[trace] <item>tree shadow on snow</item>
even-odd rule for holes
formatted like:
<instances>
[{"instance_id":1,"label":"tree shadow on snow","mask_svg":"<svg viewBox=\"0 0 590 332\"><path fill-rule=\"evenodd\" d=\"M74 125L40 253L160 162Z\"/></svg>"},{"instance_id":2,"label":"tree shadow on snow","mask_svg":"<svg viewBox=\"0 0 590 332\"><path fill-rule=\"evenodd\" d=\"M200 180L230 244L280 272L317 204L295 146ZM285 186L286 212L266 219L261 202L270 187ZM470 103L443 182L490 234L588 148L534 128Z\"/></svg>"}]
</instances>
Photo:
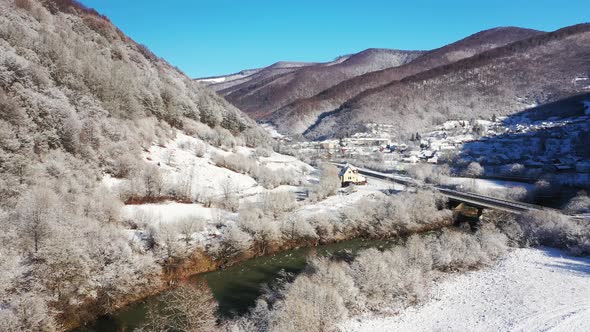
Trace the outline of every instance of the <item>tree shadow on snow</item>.
<instances>
[{"instance_id":1,"label":"tree shadow on snow","mask_svg":"<svg viewBox=\"0 0 590 332\"><path fill-rule=\"evenodd\" d=\"M557 269L561 269L580 274L585 275L590 275L590 257L578 257L572 256L561 250L553 248L542 247L537 249L541 250L546 256L557 258L561 258L568 261L557 262L549 264L545 264L545 266Z\"/></svg>"}]
</instances>

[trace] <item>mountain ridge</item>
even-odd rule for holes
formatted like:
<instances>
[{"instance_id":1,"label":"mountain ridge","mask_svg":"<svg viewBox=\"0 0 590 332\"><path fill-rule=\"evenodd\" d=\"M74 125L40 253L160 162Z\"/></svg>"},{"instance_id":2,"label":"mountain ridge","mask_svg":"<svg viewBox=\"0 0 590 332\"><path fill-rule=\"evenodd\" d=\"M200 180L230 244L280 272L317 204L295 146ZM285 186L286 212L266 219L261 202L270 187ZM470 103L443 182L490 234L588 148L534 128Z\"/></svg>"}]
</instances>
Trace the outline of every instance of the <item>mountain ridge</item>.
<instances>
[{"instance_id":1,"label":"mountain ridge","mask_svg":"<svg viewBox=\"0 0 590 332\"><path fill-rule=\"evenodd\" d=\"M418 102L412 93L419 94L438 109L434 113L442 113L438 108L445 107L455 114L459 108L469 116L492 116L480 110L489 108L480 102L482 97L498 99L502 101L496 104L496 114L508 114L522 110L526 103L539 104L578 93L582 91L574 86L568 87L567 80L574 80L577 75L584 75L589 57L584 51L588 42L590 29L590 24L579 24L511 43L456 62L412 75L377 88L369 89L342 104L337 110L324 118L306 133L310 138L325 136L318 133L318 129L324 126L321 132L326 133L334 130L334 126L339 127L334 121L347 122L348 128L353 118L358 125L361 115L352 113L362 113L365 121L369 108L374 116L381 111L391 115L395 114L394 108L403 109L402 113L410 114L410 108L417 107L419 111L429 107L423 102ZM436 102L424 94L426 84L432 95L437 94L445 99L445 103ZM462 98L449 87L454 82L453 88L464 91L470 97ZM478 72L468 77L467 81L455 82L469 74L470 70ZM445 80L446 88L440 83L432 82L438 78ZM389 122L384 117L379 115L372 119ZM464 104L449 101L454 97L458 100L464 99ZM512 84L514 88L511 92L504 87ZM522 81L522 76L527 76L529 82ZM345 114L341 120L337 120L339 114ZM502 85L495 81L490 84L490 80L502 81ZM419 120L420 125L431 125ZM550 49L551 43L559 44ZM579 40L568 40L577 36ZM538 87L536 83L546 84ZM415 106L408 107L413 101ZM485 69L486 65L494 69ZM413 99L410 103L405 98ZM532 57L538 62L533 63ZM489 104L495 103L490 99ZM501 75L496 74L502 70ZM479 86L474 90L473 86ZM497 93L493 96L488 94Z\"/></svg>"},{"instance_id":2,"label":"mountain ridge","mask_svg":"<svg viewBox=\"0 0 590 332\"><path fill-rule=\"evenodd\" d=\"M324 63L311 63L295 68L277 68L272 66L266 67L249 76L226 84L210 85L226 98L230 102L253 117L258 120L262 119L276 108L288 103L297 98L310 96L345 79L371 71L403 64L421 55L422 51L404 51L384 49L367 49L349 56L340 57L333 61Z\"/></svg>"},{"instance_id":3,"label":"mountain ridge","mask_svg":"<svg viewBox=\"0 0 590 332\"><path fill-rule=\"evenodd\" d=\"M307 99L300 99L278 110L269 120L277 125L280 130L293 134L299 134L306 130L316 119L321 113L335 110L348 100L365 90L377 87L413 74L445 64L453 62L448 57L453 55L458 59L517 40L535 35L542 32L535 30L510 27L500 27L478 32L448 45L427 52L422 56L403 66L385 69L358 76L327 89L314 96ZM301 120L294 123L290 121L289 117L295 117Z\"/></svg>"}]
</instances>

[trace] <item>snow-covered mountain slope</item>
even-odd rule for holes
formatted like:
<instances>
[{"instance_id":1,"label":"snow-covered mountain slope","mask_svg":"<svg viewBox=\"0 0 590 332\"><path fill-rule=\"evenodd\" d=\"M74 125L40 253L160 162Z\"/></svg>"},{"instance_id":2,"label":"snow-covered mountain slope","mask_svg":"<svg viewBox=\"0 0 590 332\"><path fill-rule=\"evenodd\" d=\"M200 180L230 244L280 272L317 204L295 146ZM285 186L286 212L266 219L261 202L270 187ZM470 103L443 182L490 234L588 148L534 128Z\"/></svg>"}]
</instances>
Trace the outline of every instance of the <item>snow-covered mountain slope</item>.
<instances>
[{"instance_id":1,"label":"snow-covered mountain slope","mask_svg":"<svg viewBox=\"0 0 590 332\"><path fill-rule=\"evenodd\" d=\"M146 163L158 168L164 184L161 192L178 192L182 187L185 192L183 200L190 201L214 200L222 197L228 190L239 198L260 193L266 191L265 187L273 189L281 186L281 181L289 181L299 184L306 184L307 176L313 168L294 157L289 156L266 150L261 154L261 150L238 145L232 150L223 149L210 145L201 139L186 135L180 131L176 131L175 138L165 143L154 143L143 152L143 158ZM109 188L120 195L127 195L133 180L117 180L106 174L103 180ZM261 184L263 173L265 177L274 176L275 182ZM235 158L237 161L229 166L220 163L225 159Z\"/></svg>"},{"instance_id":2,"label":"snow-covered mountain slope","mask_svg":"<svg viewBox=\"0 0 590 332\"><path fill-rule=\"evenodd\" d=\"M174 138L164 142L154 143L141 154L145 162L157 169L161 177L157 178L162 199L145 199L145 195L139 195L135 200L136 192L145 190L145 175L137 179L116 179L106 173L101 181L113 193L128 202L121 210L121 218L126 227L122 232L139 247L147 247L155 234L169 234L173 246L190 238L186 247L191 250L208 248L219 245L233 234L227 230L237 227L243 228L244 208L266 206L271 199L274 204L284 204L279 207L289 212L290 219L306 225L316 217L337 223L342 210L366 198L374 199L384 197L384 193L392 189L403 190L403 186L395 185L389 182L372 180L365 186L360 186L354 190L310 202L307 192L318 183L320 174L316 169L294 157L274 152L240 146L230 150L215 147L198 138L176 131ZM186 254L186 248L181 248L182 255ZM259 225L264 225L264 221L259 221Z\"/></svg>"},{"instance_id":3,"label":"snow-covered mountain slope","mask_svg":"<svg viewBox=\"0 0 590 332\"><path fill-rule=\"evenodd\" d=\"M291 72L307 66L315 65L315 63L281 61L267 67L261 68L243 70L237 73L196 79L197 81L206 85L210 88L215 91L227 90L237 85L243 84L255 80L260 80Z\"/></svg>"},{"instance_id":4,"label":"snow-covered mountain slope","mask_svg":"<svg viewBox=\"0 0 590 332\"><path fill-rule=\"evenodd\" d=\"M229 83L222 82L209 86L216 90L233 104L257 120L264 120L267 115L299 98L310 97L344 80L369 72L402 65L411 61L423 53L418 51L403 51L387 49L368 49L349 56L340 57L333 61L325 63L302 63L280 62L263 69L256 73L245 78L234 80Z\"/></svg>"},{"instance_id":5,"label":"snow-covered mountain slope","mask_svg":"<svg viewBox=\"0 0 590 332\"><path fill-rule=\"evenodd\" d=\"M399 131L409 133L453 118L469 116L476 117L490 117L494 114L507 115L522 111L531 105L551 102L580 93L587 92L587 88L583 81L575 81L587 73L590 38L590 24L580 24L524 39L504 46L495 48L471 57L410 76L374 89L367 90L349 100L336 110L324 115L306 131L305 136L310 139L342 135L348 132L362 131L365 122L400 124Z\"/></svg>"},{"instance_id":6,"label":"snow-covered mountain slope","mask_svg":"<svg viewBox=\"0 0 590 332\"><path fill-rule=\"evenodd\" d=\"M587 331L590 314L590 259L573 257L555 249L515 249L505 258L492 267L455 276L440 282L433 291L431 299L423 305L409 308L392 317L364 317L341 324L341 330L346 332L411 331Z\"/></svg>"},{"instance_id":7,"label":"snow-covered mountain slope","mask_svg":"<svg viewBox=\"0 0 590 332\"><path fill-rule=\"evenodd\" d=\"M349 79L331 87L309 98L301 98L273 113L270 119L277 126L280 132L293 134L301 134L318 119L320 115L337 109L348 100L364 91L384 85L433 68L449 64L456 61L476 55L485 51L540 34L542 31L512 27L500 27L479 32L458 41L434 50L429 51L412 61L404 65L371 72Z\"/></svg>"}]
</instances>

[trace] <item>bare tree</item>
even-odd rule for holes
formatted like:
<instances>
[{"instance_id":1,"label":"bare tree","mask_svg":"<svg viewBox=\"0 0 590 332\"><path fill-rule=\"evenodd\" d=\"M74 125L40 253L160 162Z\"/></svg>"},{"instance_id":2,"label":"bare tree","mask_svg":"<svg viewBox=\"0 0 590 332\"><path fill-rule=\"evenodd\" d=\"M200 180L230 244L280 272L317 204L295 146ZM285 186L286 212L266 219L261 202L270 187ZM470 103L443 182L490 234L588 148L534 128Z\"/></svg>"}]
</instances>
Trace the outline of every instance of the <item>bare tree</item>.
<instances>
[{"instance_id":1,"label":"bare tree","mask_svg":"<svg viewBox=\"0 0 590 332\"><path fill-rule=\"evenodd\" d=\"M189 201L193 201L194 197L193 196L193 185L196 171L196 167L194 162L189 169L184 171L179 181L178 186L178 190L177 194L181 198Z\"/></svg>"},{"instance_id":2,"label":"bare tree","mask_svg":"<svg viewBox=\"0 0 590 332\"><path fill-rule=\"evenodd\" d=\"M211 292L205 284L201 283L195 285L187 284L183 284L176 289L165 294L161 300L161 306L153 306L148 309L148 322L144 328L146 331L163 332L167 331L206 332L218 331L216 323L216 316L217 304Z\"/></svg>"},{"instance_id":3,"label":"bare tree","mask_svg":"<svg viewBox=\"0 0 590 332\"><path fill-rule=\"evenodd\" d=\"M296 205L296 198L294 192L284 191L282 192L272 192L266 193L262 195L260 205L263 210L266 213L272 216L276 221L282 213L293 209Z\"/></svg>"},{"instance_id":4,"label":"bare tree","mask_svg":"<svg viewBox=\"0 0 590 332\"><path fill-rule=\"evenodd\" d=\"M145 197L150 198L158 197L161 195L164 185L164 179L158 167L150 164L143 169L142 176L143 182L145 190Z\"/></svg>"},{"instance_id":5,"label":"bare tree","mask_svg":"<svg viewBox=\"0 0 590 332\"><path fill-rule=\"evenodd\" d=\"M186 246L188 247L193 239L193 235L203 229L205 224L204 220L199 218L193 217L187 217L179 222L178 227Z\"/></svg>"},{"instance_id":6,"label":"bare tree","mask_svg":"<svg viewBox=\"0 0 590 332\"><path fill-rule=\"evenodd\" d=\"M475 178L480 176L484 174L484 169L479 163L475 162L471 162L467 167L464 173L467 177Z\"/></svg>"},{"instance_id":7,"label":"bare tree","mask_svg":"<svg viewBox=\"0 0 590 332\"><path fill-rule=\"evenodd\" d=\"M24 195L21 199L17 208L19 224L24 239L32 245L32 252L37 253L45 240L49 237L51 230L51 222L55 219L58 200L54 193L47 189L39 188L35 188Z\"/></svg>"},{"instance_id":8,"label":"bare tree","mask_svg":"<svg viewBox=\"0 0 590 332\"><path fill-rule=\"evenodd\" d=\"M233 212L237 211L239 207L239 200L236 193L236 189L233 182L229 177L223 181L221 185L222 193L221 202L218 204L223 208Z\"/></svg>"},{"instance_id":9,"label":"bare tree","mask_svg":"<svg viewBox=\"0 0 590 332\"><path fill-rule=\"evenodd\" d=\"M207 146L203 143L199 142L194 146L195 155L200 158L204 156L206 152Z\"/></svg>"},{"instance_id":10,"label":"bare tree","mask_svg":"<svg viewBox=\"0 0 590 332\"><path fill-rule=\"evenodd\" d=\"M235 224L232 224L226 228L223 234L223 240L216 246L212 247L210 252L219 260L224 264L233 258L248 250L252 243L252 239L249 234L243 231Z\"/></svg>"},{"instance_id":11,"label":"bare tree","mask_svg":"<svg viewBox=\"0 0 590 332\"><path fill-rule=\"evenodd\" d=\"M168 166L173 166L175 162L175 154L174 150L166 150L163 155L164 161Z\"/></svg>"}]
</instances>

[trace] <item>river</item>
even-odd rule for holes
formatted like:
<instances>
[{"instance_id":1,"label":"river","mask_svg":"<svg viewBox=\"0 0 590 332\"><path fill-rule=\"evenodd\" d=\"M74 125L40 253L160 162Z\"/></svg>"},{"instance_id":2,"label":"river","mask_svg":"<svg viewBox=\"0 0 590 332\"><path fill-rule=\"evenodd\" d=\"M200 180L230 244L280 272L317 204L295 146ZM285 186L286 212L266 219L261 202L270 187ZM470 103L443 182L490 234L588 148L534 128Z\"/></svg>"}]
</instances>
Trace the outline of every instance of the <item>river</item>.
<instances>
[{"instance_id":1,"label":"river","mask_svg":"<svg viewBox=\"0 0 590 332\"><path fill-rule=\"evenodd\" d=\"M219 313L221 317L229 317L246 313L253 306L260 295L265 284L271 284L281 276L281 271L297 274L305 268L310 255L330 256L337 255L353 255L360 250L370 248L376 248L385 249L399 242L398 238L386 240L372 240L356 239L317 247L296 249L279 253L269 256L260 257L248 260L227 268L212 272L197 275L192 277L189 282L199 282L206 281L219 305ZM136 328L141 326L145 320L148 307L157 304L162 295L157 295L135 304L111 315L101 317L96 321L75 331L81 332L132 331Z\"/></svg>"}]
</instances>

